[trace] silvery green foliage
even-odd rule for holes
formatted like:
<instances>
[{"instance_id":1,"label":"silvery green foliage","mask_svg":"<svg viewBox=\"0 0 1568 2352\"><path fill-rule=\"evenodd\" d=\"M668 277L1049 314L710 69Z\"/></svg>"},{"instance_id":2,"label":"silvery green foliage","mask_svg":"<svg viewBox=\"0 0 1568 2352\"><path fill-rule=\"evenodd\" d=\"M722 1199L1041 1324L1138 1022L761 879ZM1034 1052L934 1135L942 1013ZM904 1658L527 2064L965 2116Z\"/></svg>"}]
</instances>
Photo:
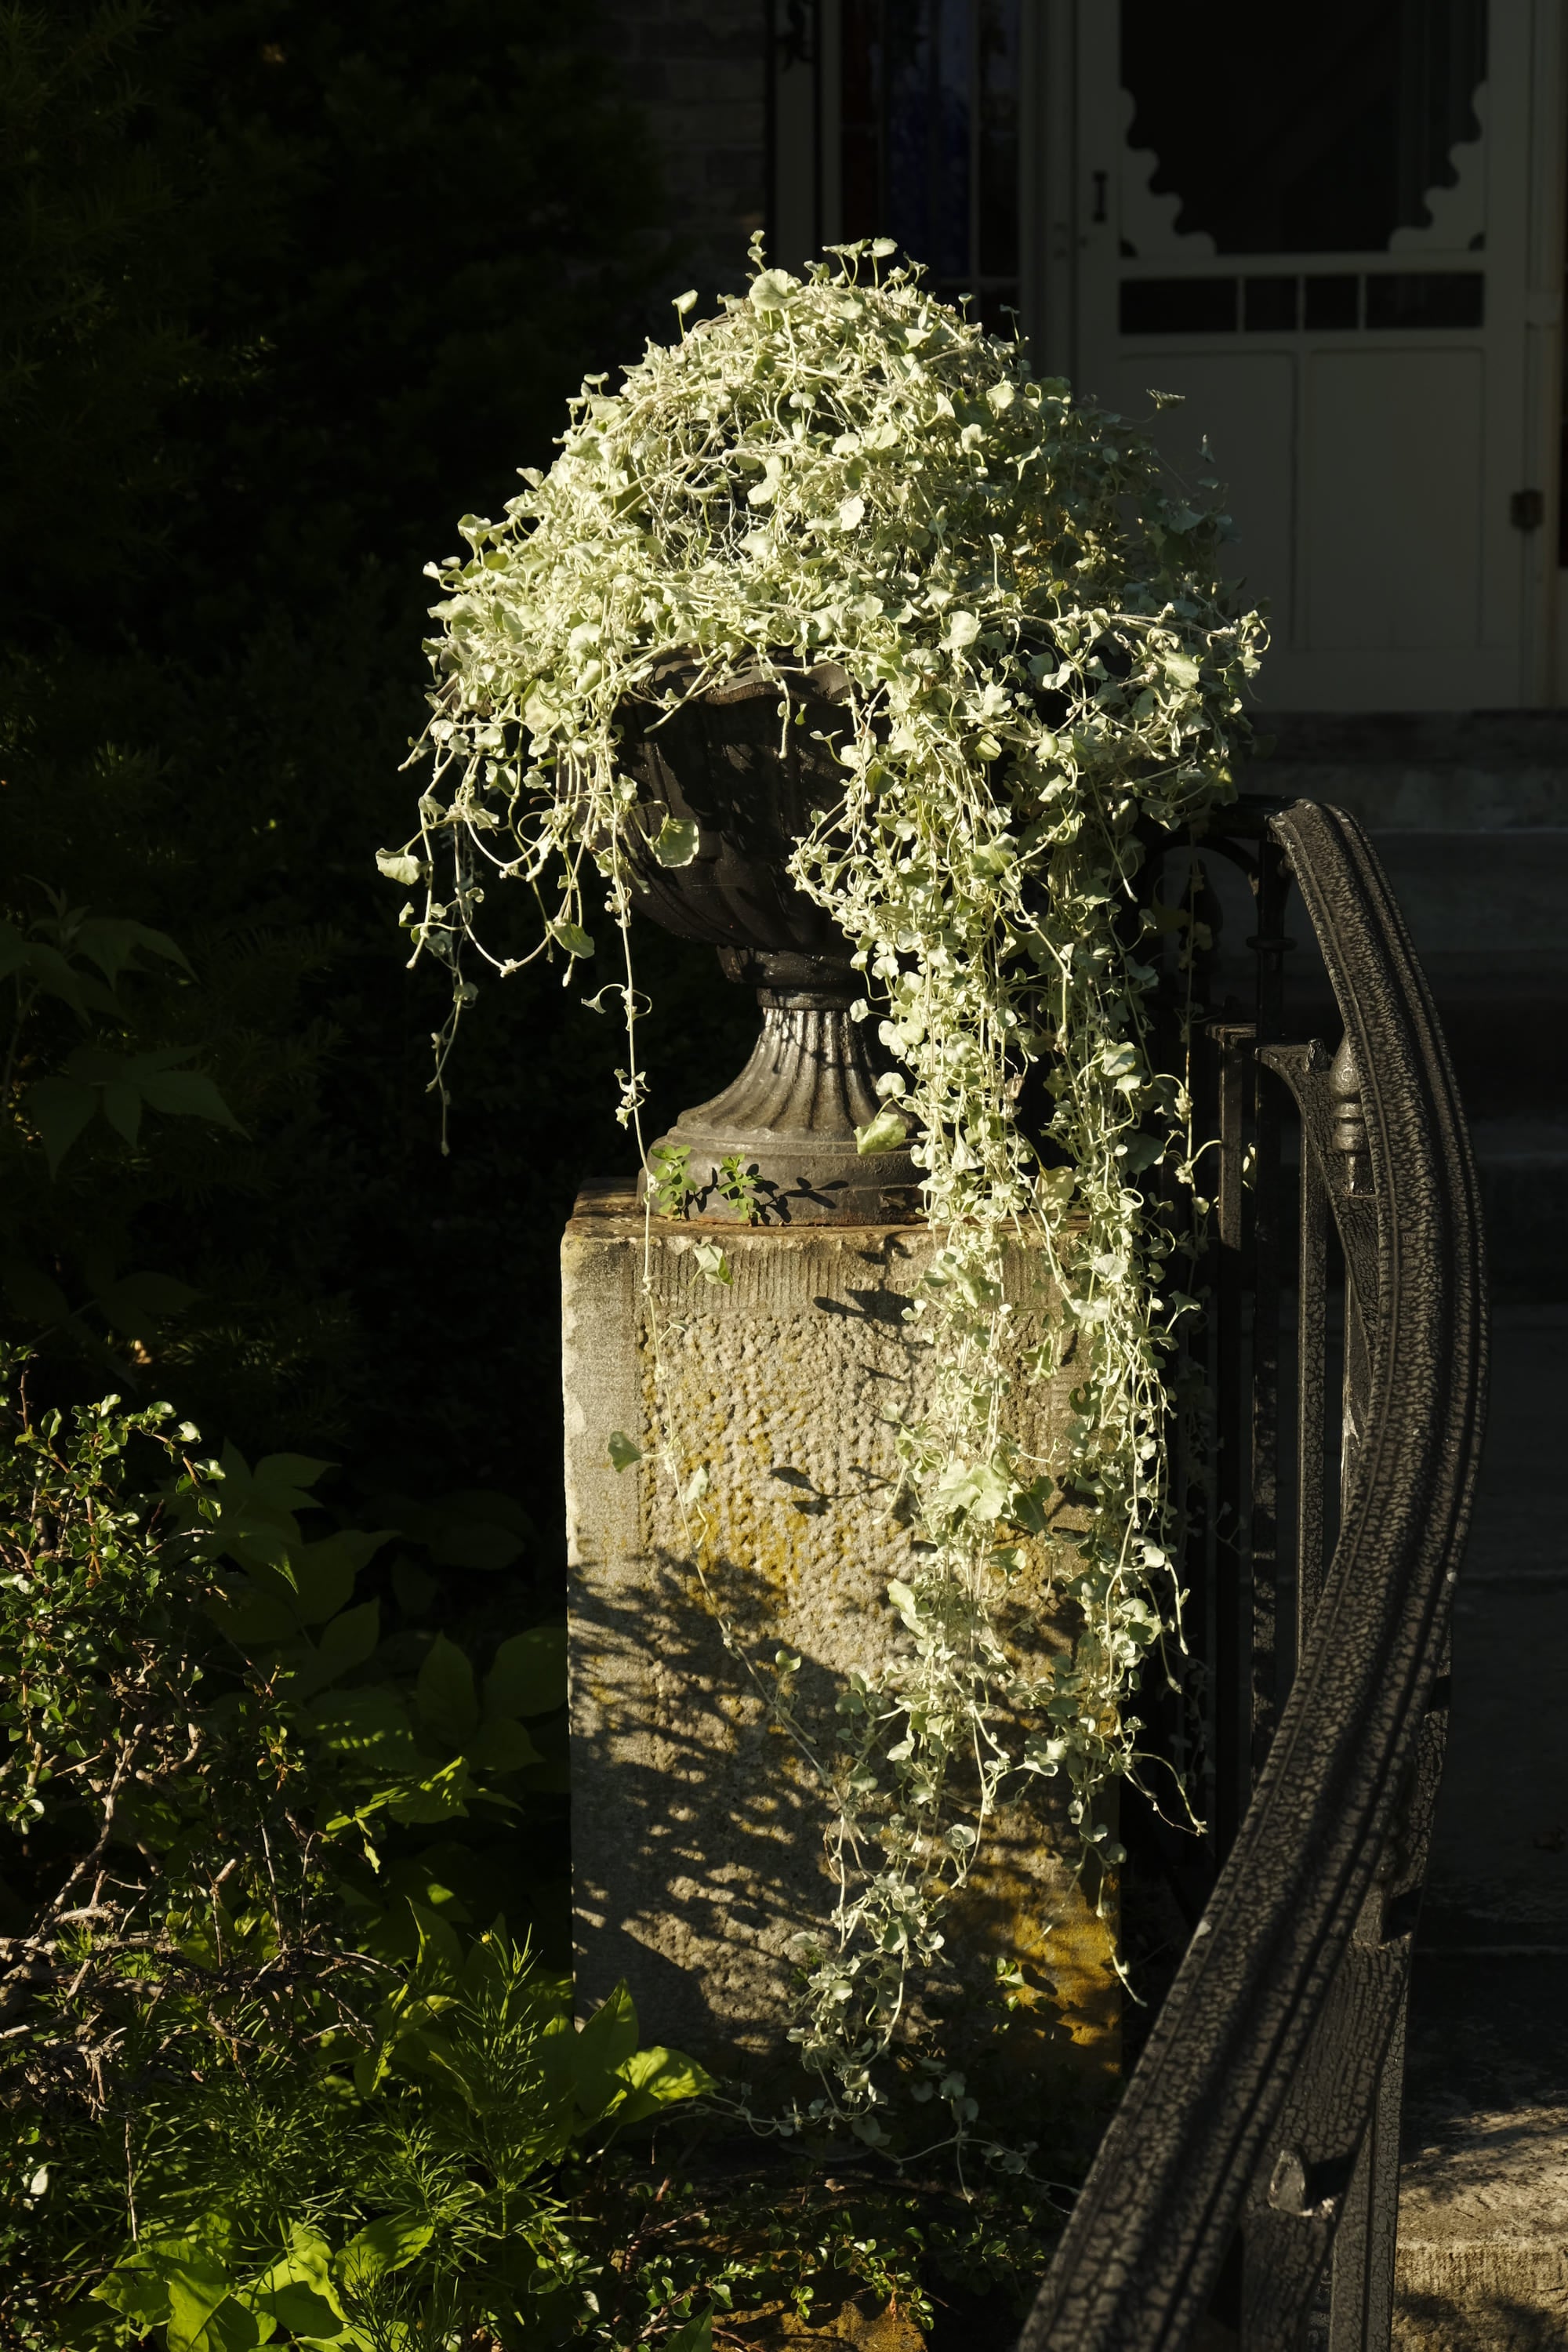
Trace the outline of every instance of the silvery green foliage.
<instances>
[{"instance_id":1,"label":"silvery green foliage","mask_svg":"<svg viewBox=\"0 0 1568 2352\"><path fill-rule=\"evenodd\" d=\"M700 657L692 694L746 667L776 677L832 662L848 681L843 801L795 850L791 871L853 940L871 1017L896 1062L863 1150L914 1142L942 1247L912 1314L933 1360L929 1412L896 1433L922 1550L889 1598L905 1632L896 1665L845 1690L843 1752L820 1763L837 1811L838 1909L806 1950L796 2039L821 2090L811 2109L879 2138L879 2069L909 2012L912 1973L940 1964L943 1908L972 1866L1004 1780L1019 1771L1065 1777L1084 1847L1117 1862L1096 1794L1133 1767L1136 1727L1123 1705L1149 1650L1174 1622L1162 1441L1173 1327L1191 1305L1173 1286L1173 1235L1146 1198L1153 1165L1191 1188L1190 1108L1183 1080L1151 1065L1144 939L1189 919L1180 908L1128 919L1144 842L1225 802L1263 630L1217 577L1220 517L1175 495L1137 430L1030 373L1026 353L938 301L880 239L812 266L805 282L758 264L748 292L630 368L618 393L586 385L548 476L532 475L500 522L465 521L470 557L442 567L429 780L417 843L381 860L396 879L427 884L425 908L405 910L416 944L450 962L464 1003L458 950L476 948L484 878L514 878L540 897L542 951L590 955L582 879L596 866L624 934L638 788L617 766L617 709L677 650ZM1024 1678L996 1633L995 1610L1035 1542L1081 1614L1075 1645L1041 1681ZM1026 1234L1059 1304L1019 1375L1002 1281L1005 1245ZM1053 1460L1025 1454L1012 1383L1071 1362L1071 1422ZM1024 1074L1042 1063L1057 1165L1046 1170L1013 1116ZM630 1052L620 1114L635 1123L642 1087ZM791 1720L786 1658L772 1702ZM678 864L693 845L661 839L656 852ZM949 2101L961 2135L968 2120L961 2083ZM654 1433L674 1465L679 1433Z\"/></svg>"}]
</instances>

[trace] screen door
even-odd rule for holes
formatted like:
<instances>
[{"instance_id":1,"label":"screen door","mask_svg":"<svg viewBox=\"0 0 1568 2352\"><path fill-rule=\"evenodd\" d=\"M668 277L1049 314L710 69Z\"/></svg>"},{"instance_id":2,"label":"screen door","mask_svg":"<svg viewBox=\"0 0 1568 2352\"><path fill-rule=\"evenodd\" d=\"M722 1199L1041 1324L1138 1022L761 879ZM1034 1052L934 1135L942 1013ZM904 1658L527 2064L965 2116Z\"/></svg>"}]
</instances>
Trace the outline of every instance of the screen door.
<instances>
[{"instance_id":1,"label":"screen door","mask_svg":"<svg viewBox=\"0 0 1568 2352\"><path fill-rule=\"evenodd\" d=\"M1270 608L1273 639L1261 698L1279 709L1394 709L1520 706L1549 696L1550 593L1554 583L1555 375L1561 257L1556 9L1527 0L1321 0L1310 9L1171 9L1157 0L1079 0L1077 26L1076 386L1150 426L1179 478L1220 477L1237 530L1234 567ZM1153 391L1183 396L1157 412Z\"/></svg>"}]
</instances>

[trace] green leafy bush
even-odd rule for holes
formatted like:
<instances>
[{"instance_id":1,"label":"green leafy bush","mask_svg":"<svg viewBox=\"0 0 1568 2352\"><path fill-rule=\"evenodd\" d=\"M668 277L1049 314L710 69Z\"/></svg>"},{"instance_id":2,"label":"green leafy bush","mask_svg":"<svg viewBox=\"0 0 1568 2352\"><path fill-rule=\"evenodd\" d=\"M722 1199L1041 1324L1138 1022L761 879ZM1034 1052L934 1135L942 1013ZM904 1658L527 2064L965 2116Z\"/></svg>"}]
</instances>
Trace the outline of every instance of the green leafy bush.
<instances>
[{"instance_id":1,"label":"green leafy bush","mask_svg":"<svg viewBox=\"0 0 1568 2352\"><path fill-rule=\"evenodd\" d=\"M0 2228L11 2341L26 2346L153 2339L175 2352L312 2336L353 2346L401 2341L396 2328L519 2318L562 2201L555 2175L586 2132L637 2122L704 2088L707 2078L675 2053L643 2047L624 1991L574 2031L568 1982L517 1942L503 1914L475 1906L506 1888L484 1850L486 1822L510 1830L552 1768L543 1751L564 1703L564 1629L541 1625L496 1643L486 1673L447 1633L381 1640L382 1600L362 1582L395 1530L305 1532L323 1464L297 1456L207 1459L166 1407L32 1412L16 1359L7 1369L0 1587L0 1895L1 2107L6 2129ZM426 1540L504 1553L503 1497L468 1496Z\"/></svg>"}]
</instances>

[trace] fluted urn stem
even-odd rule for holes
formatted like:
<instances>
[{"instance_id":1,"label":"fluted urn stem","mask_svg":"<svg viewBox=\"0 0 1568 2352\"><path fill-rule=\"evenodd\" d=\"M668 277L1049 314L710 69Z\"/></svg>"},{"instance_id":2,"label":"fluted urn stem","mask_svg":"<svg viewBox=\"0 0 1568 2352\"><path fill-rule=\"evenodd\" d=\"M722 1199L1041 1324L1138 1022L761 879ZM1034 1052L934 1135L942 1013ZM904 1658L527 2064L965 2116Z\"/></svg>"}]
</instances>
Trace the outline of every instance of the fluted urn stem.
<instances>
[{"instance_id":1,"label":"fluted urn stem","mask_svg":"<svg viewBox=\"0 0 1568 2352\"><path fill-rule=\"evenodd\" d=\"M699 1216L741 1217L749 1213L769 1223L900 1223L920 1214L919 1174L907 1150L861 1156L856 1132L868 1125L880 1107L869 1040L849 1011L859 988L847 971L840 982L809 986L764 986L756 991L763 1019L761 1034L744 1069L721 1095L684 1113L650 1155L655 1172L669 1166L668 1153L684 1152L690 1210ZM726 1160L748 1179L739 1194L720 1171Z\"/></svg>"}]
</instances>

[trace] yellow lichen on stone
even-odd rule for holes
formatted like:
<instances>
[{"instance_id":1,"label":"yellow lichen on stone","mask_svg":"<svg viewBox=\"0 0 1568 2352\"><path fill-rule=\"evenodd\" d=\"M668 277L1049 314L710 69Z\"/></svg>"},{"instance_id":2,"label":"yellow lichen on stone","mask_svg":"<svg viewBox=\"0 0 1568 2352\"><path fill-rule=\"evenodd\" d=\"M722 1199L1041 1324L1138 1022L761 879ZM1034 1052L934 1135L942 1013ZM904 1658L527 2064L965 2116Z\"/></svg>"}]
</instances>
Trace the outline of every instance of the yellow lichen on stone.
<instances>
[{"instance_id":1,"label":"yellow lichen on stone","mask_svg":"<svg viewBox=\"0 0 1568 2352\"><path fill-rule=\"evenodd\" d=\"M647 2034L750 2073L782 2053L791 1978L789 1938L828 1920L836 1894L826 1842L836 1812L813 1765L770 1716L764 1692L781 1647L802 1660L792 1703L829 1771L845 1675L884 1665L900 1632L886 1590L910 1571L911 1534L895 1507L900 1465L888 1414L919 1411L928 1359L903 1313L935 1244L922 1227L725 1230L731 1283L706 1282L695 1262L693 1228L655 1220L647 1262L653 1313L669 1337L656 1366L642 1304L644 1220L631 1205L575 1218L563 1247L572 1603L574 1865L584 2001L627 1978ZM1033 1780L995 1816L983 1859L944 1923L950 1957L986 2018L992 2055L1027 2103L1064 2082L1094 2105L1118 2063L1114 1887L1078 1876L1079 1848L1056 1783ZM1034 1546L1005 1613L1010 1636L1041 1656L1072 1640L1075 1604L1052 1590L1050 1548ZM612 1428L645 1444L656 1430L673 1450L681 1488L705 1470L707 1489L685 1506L649 1458L618 1475L607 1466ZM1067 1379L1019 1391L1026 1444L1046 1455L1066 1409ZM1039 1334L1040 1296L1018 1250L1016 1346ZM1010 2018L996 2008L997 1961L1020 1967Z\"/></svg>"}]
</instances>

